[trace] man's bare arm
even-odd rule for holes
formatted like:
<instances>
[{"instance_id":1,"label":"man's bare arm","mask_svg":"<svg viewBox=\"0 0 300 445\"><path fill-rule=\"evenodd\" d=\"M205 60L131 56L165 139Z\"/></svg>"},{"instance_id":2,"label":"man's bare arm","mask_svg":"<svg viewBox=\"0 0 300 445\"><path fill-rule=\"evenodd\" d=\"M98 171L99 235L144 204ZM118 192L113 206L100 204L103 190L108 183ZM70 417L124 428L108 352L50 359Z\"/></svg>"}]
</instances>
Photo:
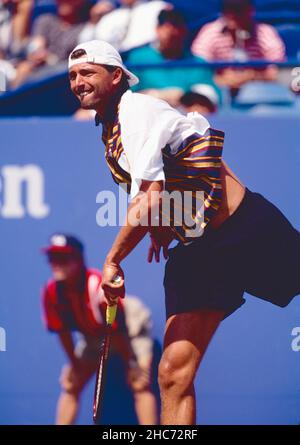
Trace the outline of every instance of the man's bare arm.
<instances>
[{"instance_id":1,"label":"man's bare arm","mask_svg":"<svg viewBox=\"0 0 300 445\"><path fill-rule=\"evenodd\" d=\"M130 204L128 208L125 225L120 230L106 258L103 269L102 287L108 301L112 303L112 299L109 298L109 294L113 297L124 297L124 279L118 284L114 284L114 277L117 275L124 277L120 264L144 237L149 230L150 226L150 220L151 210L158 207L159 201L159 194L163 189L163 181L143 181L140 188L140 193ZM136 216L139 221L143 221L144 225L131 223Z\"/></svg>"},{"instance_id":2,"label":"man's bare arm","mask_svg":"<svg viewBox=\"0 0 300 445\"><path fill-rule=\"evenodd\" d=\"M65 352L73 366L76 366L77 359L74 352L74 343L72 333L69 331L58 332L59 339Z\"/></svg>"}]
</instances>

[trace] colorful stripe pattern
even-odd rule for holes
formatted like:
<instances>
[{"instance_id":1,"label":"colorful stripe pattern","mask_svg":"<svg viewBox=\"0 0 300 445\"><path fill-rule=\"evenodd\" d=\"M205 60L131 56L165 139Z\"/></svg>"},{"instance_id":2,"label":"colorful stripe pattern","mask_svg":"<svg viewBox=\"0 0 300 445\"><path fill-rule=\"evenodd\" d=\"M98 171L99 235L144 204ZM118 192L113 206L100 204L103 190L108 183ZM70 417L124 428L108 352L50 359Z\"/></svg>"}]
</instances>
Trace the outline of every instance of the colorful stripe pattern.
<instances>
[{"instance_id":1,"label":"colorful stripe pattern","mask_svg":"<svg viewBox=\"0 0 300 445\"><path fill-rule=\"evenodd\" d=\"M202 234L205 228L218 209L221 201L222 190L220 172L222 154L224 139L224 132L209 128L203 136L196 133L186 138L173 155L169 146L164 147L162 151L166 181L165 188L169 193L179 191L180 200L171 200L172 210L166 215L164 210L160 211L165 225L170 224L178 240L182 242L187 242ZM123 150L120 125L117 115L114 123L110 126L103 126L102 138L106 147L105 156L113 178L116 183L126 183L129 194L131 182L130 174L123 170L118 163L120 157ZM176 207L182 205L178 213ZM188 197L188 201L184 200Z\"/></svg>"}]
</instances>

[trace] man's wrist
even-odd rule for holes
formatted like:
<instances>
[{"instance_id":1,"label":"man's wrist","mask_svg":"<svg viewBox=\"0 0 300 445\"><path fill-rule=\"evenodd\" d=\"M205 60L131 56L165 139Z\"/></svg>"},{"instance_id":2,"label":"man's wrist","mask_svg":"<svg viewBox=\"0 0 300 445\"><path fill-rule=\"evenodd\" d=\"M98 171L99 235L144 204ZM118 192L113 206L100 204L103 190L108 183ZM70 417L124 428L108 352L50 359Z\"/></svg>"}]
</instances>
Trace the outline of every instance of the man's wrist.
<instances>
[{"instance_id":1,"label":"man's wrist","mask_svg":"<svg viewBox=\"0 0 300 445\"><path fill-rule=\"evenodd\" d=\"M113 267L118 268L120 263L121 262L119 258L116 254L110 253L106 257L104 265L109 267Z\"/></svg>"}]
</instances>

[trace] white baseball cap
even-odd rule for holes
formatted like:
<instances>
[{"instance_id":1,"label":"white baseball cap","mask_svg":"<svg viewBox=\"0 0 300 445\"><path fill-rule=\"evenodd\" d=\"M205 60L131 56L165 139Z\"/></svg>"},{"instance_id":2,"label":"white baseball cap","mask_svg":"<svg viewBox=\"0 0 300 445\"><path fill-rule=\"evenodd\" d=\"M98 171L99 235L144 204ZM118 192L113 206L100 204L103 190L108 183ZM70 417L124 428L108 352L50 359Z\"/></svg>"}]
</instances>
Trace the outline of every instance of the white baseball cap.
<instances>
[{"instance_id":1,"label":"white baseball cap","mask_svg":"<svg viewBox=\"0 0 300 445\"><path fill-rule=\"evenodd\" d=\"M217 93L215 89L212 85L206 84L194 84L190 89L191 92L204 96L209 99L212 104L216 106L219 104L219 99Z\"/></svg>"},{"instance_id":2,"label":"white baseball cap","mask_svg":"<svg viewBox=\"0 0 300 445\"><path fill-rule=\"evenodd\" d=\"M119 53L113 46L108 43L104 41L98 40L94 40L79 44L78 44L69 55L68 65L69 69L73 66L77 64L84 63L89 63L105 65L120 67L124 71L127 76L129 85L130 86L136 85L139 81L138 77L128 70L124 65L121 57ZM74 51L80 50L80 49L85 51L86 54L78 58L74 59L70 58Z\"/></svg>"}]
</instances>

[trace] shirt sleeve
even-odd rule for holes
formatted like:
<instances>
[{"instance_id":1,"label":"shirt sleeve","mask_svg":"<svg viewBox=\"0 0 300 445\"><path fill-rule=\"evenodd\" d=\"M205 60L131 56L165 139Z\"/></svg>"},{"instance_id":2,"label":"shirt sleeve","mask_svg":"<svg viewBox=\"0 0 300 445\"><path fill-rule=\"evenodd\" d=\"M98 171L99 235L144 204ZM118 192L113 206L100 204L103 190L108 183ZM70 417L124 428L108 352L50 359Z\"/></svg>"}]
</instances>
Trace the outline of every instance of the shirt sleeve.
<instances>
[{"instance_id":1,"label":"shirt sleeve","mask_svg":"<svg viewBox=\"0 0 300 445\"><path fill-rule=\"evenodd\" d=\"M32 32L33 37L38 36L43 36L47 41L49 36L49 35L52 24L56 19L56 17L51 14L46 14L39 16L34 22Z\"/></svg>"},{"instance_id":2,"label":"shirt sleeve","mask_svg":"<svg viewBox=\"0 0 300 445\"><path fill-rule=\"evenodd\" d=\"M260 35L261 44L263 48L264 58L276 62L281 62L286 60L286 51L284 43L275 28L269 25L261 24L259 29Z\"/></svg>"},{"instance_id":3,"label":"shirt sleeve","mask_svg":"<svg viewBox=\"0 0 300 445\"><path fill-rule=\"evenodd\" d=\"M120 111L120 122L122 130L121 134L124 150L130 170L131 180L131 199L135 197L139 190L142 180L153 181L165 181L165 176L163 166L162 150L171 138L172 132L181 116L178 112L163 101L158 100L139 94L130 93L126 102Z\"/></svg>"},{"instance_id":4,"label":"shirt sleeve","mask_svg":"<svg viewBox=\"0 0 300 445\"><path fill-rule=\"evenodd\" d=\"M208 61L214 60L214 45L216 33L214 27L211 23L207 23L209 24L204 25L198 33L195 38L192 44L191 49L192 53L196 56L200 57Z\"/></svg>"},{"instance_id":5,"label":"shirt sleeve","mask_svg":"<svg viewBox=\"0 0 300 445\"><path fill-rule=\"evenodd\" d=\"M126 10L117 9L108 14L101 18L101 19L96 26L94 32L94 38L98 40L103 40L109 43L119 50L126 33L126 28L129 21L129 17L130 13Z\"/></svg>"}]
</instances>

